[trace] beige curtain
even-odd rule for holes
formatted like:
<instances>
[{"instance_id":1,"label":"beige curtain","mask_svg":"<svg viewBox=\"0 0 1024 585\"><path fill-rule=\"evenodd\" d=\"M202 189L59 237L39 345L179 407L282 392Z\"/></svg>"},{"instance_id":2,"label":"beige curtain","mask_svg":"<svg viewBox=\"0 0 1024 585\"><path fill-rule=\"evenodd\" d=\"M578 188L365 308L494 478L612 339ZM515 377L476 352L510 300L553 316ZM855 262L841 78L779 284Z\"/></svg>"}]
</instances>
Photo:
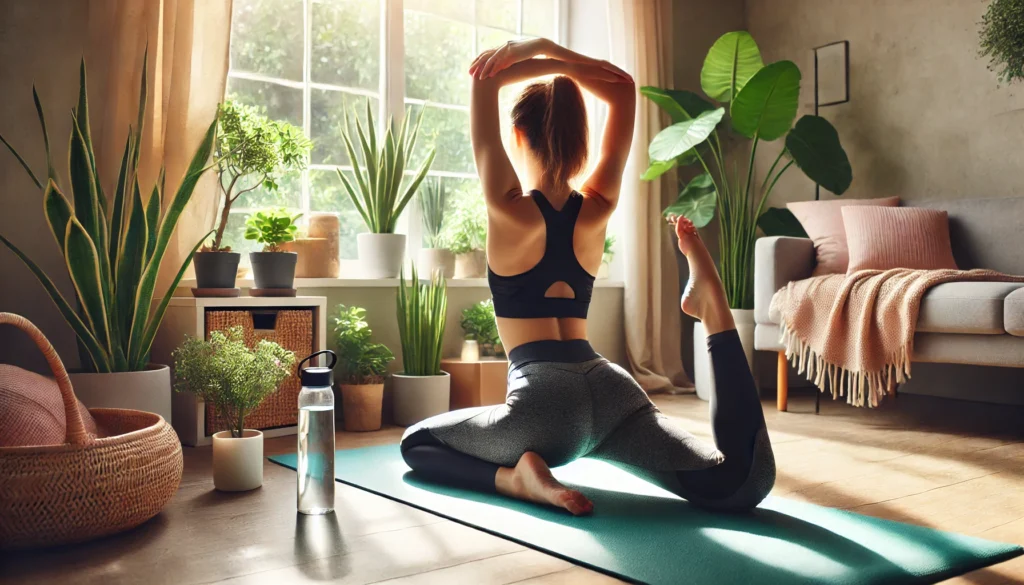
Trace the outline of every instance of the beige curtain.
<instances>
[{"instance_id":1,"label":"beige curtain","mask_svg":"<svg viewBox=\"0 0 1024 585\"><path fill-rule=\"evenodd\" d=\"M624 300L627 353L635 378L647 392L664 391L677 392L694 387L683 369L680 350L681 311L679 305L680 295L673 242L660 214L671 194L668 180L645 182L638 179L648 165L647 149L649 142L664 126L659 109L649 100L641 98L638 102L637 119L630 157L626 167L620 203L625 220L625 296ZM609 29L613 61L631 73L638 86L672 87L672 0L608 0Z\"/></svg>"},{"instance_id":2,"label":"beige curtain","mask_svg":"<svg viewBox=\"0 0 1024 585\"><path fill-rule=\"evenodd\" d=\"M136 125L142 60L148 44L148 95L140 165L140 184L147 195L156 180L162 164L166 169L165 202L169 201L179 184L224 95L227 74L232 0L91 0L89 5L88 40L85 56L89 72L91 126L100 176L107 181L115 180L129 125ZM181 217L163 262L157 294L161 295L192 247L213 224L218 205L215 174L208 171L196 188L190 203Z\"/></svg>"}]
</instances>

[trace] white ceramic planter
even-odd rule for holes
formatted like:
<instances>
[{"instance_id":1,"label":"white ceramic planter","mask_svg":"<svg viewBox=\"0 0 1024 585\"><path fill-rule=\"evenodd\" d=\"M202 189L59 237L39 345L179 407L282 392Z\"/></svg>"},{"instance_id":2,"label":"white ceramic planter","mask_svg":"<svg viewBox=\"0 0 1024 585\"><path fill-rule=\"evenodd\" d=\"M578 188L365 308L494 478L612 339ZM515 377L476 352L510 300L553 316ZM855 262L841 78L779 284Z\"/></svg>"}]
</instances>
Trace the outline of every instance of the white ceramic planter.
<instances>
[{"instance_id":1,"label":"white ceramic planter","mask_svg":"<svg viewBox=\"0 0 1024 585\"><path fill-rule=\"evenodd\" d=\"M252 490L261 486L263 478L263 435L259 430L244 429L242 438L231 438L231 431L221 431L213 435L213 476L215 489L232 492Z\"/></svg>"},{"instance_id":2,"label":"white ceramic planter","mask_svg":"<svg viewBox=\"0 0 1024 585\"><path fill-rule=\"evenodd\" d=\"M479 361L481 353L479 343L475 340L464 340L460 355L462 362L472 362Z\"/></svg>"},{"instance_id":3,"label":"white ceramic planter","mask_svg":"<svg viewBox=\"0 0 1024 585\"><path fill-rule=\"evenodd\" d=\"M69 374L75 394L87 408L117 408L138 410L155 413L164 418L169 424L173 423L171 413L171 385L170 368L164 365L150 364L146 370L135 372L101 373L73 373Z\"/></svg>"},{"instance_id":4,"label":"white ceramic planter","mask_svg":"<svg viewBox=\"0 0 1024 585\"><path fill-rule=\"evenodd\" d=\"M357 247L361 276L366 279L397 278L401 271L403 263L406 243L406 236L402 234L384 234L364 233L357 235Z\"/></svg>"},{"instance_id":5,"label":"white ceramic planter","mask_svg":"<svg viewBox=\"0 0 1024 585\"><path fill-rule=\"evenodd\" d=\"M455 271L455 256L451 251L441 248L425 248L418 251L417 271L421 278L430 277L436 270L440 270L444 278L449 279L454 277Z\"/></svg>"},{"instance_id":6,"label":"white ceramic planter","mask_svg":"<svg viewBox=\"0 0 1024 585\"><path fill-rule=\"evenodd\" d=\"M446 371L438 376L408 376L401 374L392 374L393 406L394 423L403 426L410 426L428 418L448 411L450 398L450 376Z\"/></svg>"},{"instance_id":7,"label":"white ceramic planter","mask_svg":"<svg viewBox=\"0 0 1024 585\"><path fill-rule=\"evenodd\" d=\"M458 279L475 278L482 278L486 276L486 255L484 251L480 250L473 251L456 255L455 260L455 271L454 278Z\"/></svg>"},{"instance_id":8,"label":"white ceramic planter","mask_svg":"<svg viewBox=\"0 0 1024 585\"><path fill-rule=\"evenodd\" d=\"M597 273L596 278L599 279L605 279L609 278L609 264L605 263L602 263Z\"/></svg>"},{"instance_id":9,"label":"white ceramic planter","mask_svg":"<svg viewBox=\"0 0 1024 585\"><path fill-rule=\"evenodd\" d=\"M693 338L694 352L694 383L697 396L703 400L709 400L714 391L714 378L707 347L706 334L702 323L696 322L694 326ZM748 365L752 370L754 352L753 345L754 323L752 310L731 309L732 313Z\"/></svg>"}]
</instances>

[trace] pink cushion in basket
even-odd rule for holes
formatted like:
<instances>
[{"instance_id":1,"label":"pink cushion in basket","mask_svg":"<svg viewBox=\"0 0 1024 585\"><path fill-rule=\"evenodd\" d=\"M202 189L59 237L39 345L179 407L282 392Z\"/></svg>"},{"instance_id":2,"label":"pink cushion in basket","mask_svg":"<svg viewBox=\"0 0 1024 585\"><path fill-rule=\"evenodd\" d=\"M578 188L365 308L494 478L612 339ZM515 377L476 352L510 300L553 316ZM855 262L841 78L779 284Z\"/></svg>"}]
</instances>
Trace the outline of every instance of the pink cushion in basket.
<instances>
[{"instance_id":1,"label":"pink cushion in basket","mask_svg":"<svg viewBox=\"0 0 1024 585\"><path fill-rule=\"evenodd\" d=\"M839 274L847 272L848 258L848 250L846 232L844 228L841 208L849 206L879 206L896 207L900 204L898 196L878 199L837 199L821 201L788 202L787 207L797 219L814 244L816 253L816 265L813 272L814 276L826 274Z\"/></svg>"},{"instance_id":2,"label":"pink cushion in basket","mask_svg":"<svg viewBox=\"0 0 1024 585\"><path fill-rule=\"evenodd\" d=\"M9 447L64 444L66 435L65 412L59 388L55 380L8 364L0 364L0 447ZM86 408L78 401L78 405L87 433L97 435L96 423Z\"/></svg>"},{"instance_id":3,"label":"pink cushion in basket","mask_svg":"<svg viewBox=\"0 0 1024 585\"><path fill-rule=\"evenodd\" d=\"M841 209L849 248L848 274L865 269L885 270L895 268L926 269L957 269L951 247L947 212L936 210L907 207L898 208L882 207L850 207Z\"/></svg>"}]
</instances>

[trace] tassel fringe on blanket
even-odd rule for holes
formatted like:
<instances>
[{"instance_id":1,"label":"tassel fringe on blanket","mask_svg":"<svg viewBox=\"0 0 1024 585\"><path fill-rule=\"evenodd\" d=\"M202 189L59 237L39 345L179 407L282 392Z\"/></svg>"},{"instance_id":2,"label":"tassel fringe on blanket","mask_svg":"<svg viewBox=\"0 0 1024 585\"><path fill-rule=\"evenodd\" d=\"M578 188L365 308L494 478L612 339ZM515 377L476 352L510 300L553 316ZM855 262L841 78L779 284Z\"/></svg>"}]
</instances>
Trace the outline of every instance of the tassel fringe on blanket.
<instances>
[{"instance_id":1,"label":"tassel fringe on blanket","mask_svg":"<svg viewBox=\"0 0 1024 585\"><path fill-rule=\"evenodd\" d=\"M886 395L910 378L914 334L922 296L932 287L943 283L969 281L1024 282L1024 277L1012 276L988 270L927 270L894 269L859 271L849 275L827 275L791 282L773 296L770 311L772 320L780 323L781 339L788 361L823 392L830 392L834 400L843 395L849 404L862 407L877 407Z\"/></svg>"}]
</instances>

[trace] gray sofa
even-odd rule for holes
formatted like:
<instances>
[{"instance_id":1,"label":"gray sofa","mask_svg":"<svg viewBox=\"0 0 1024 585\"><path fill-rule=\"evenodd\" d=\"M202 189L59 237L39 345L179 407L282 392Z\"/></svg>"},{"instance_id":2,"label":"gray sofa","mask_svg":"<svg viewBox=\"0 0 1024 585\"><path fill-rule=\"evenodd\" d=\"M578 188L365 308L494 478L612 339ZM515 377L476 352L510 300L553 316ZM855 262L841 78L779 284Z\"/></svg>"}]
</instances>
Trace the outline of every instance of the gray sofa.
<instances>
[{"instance_id":1,"label":"gray sofa","mask_svg":"<svg viewBox=\"0 0 1024 585\"><path fill-rule=\"evenodd\" d=\"M944 283L931 289L923 296L914 341L913 362L963 364L1018 368L1024 368L1024 284L987 282ZM945 210L949 213L951 240L959 268L988 268L1011 274L1024 275L1024 198L924 202L914 206ZM813 270L815 254L810 239L785 237L764 237L755 242L755 349L779 353L778 386L778 409L787 410L788 371L779 337L779 316L769 311L770 302L775 292L791 281L808 278Z\"/></svg>"}]
</instances>

